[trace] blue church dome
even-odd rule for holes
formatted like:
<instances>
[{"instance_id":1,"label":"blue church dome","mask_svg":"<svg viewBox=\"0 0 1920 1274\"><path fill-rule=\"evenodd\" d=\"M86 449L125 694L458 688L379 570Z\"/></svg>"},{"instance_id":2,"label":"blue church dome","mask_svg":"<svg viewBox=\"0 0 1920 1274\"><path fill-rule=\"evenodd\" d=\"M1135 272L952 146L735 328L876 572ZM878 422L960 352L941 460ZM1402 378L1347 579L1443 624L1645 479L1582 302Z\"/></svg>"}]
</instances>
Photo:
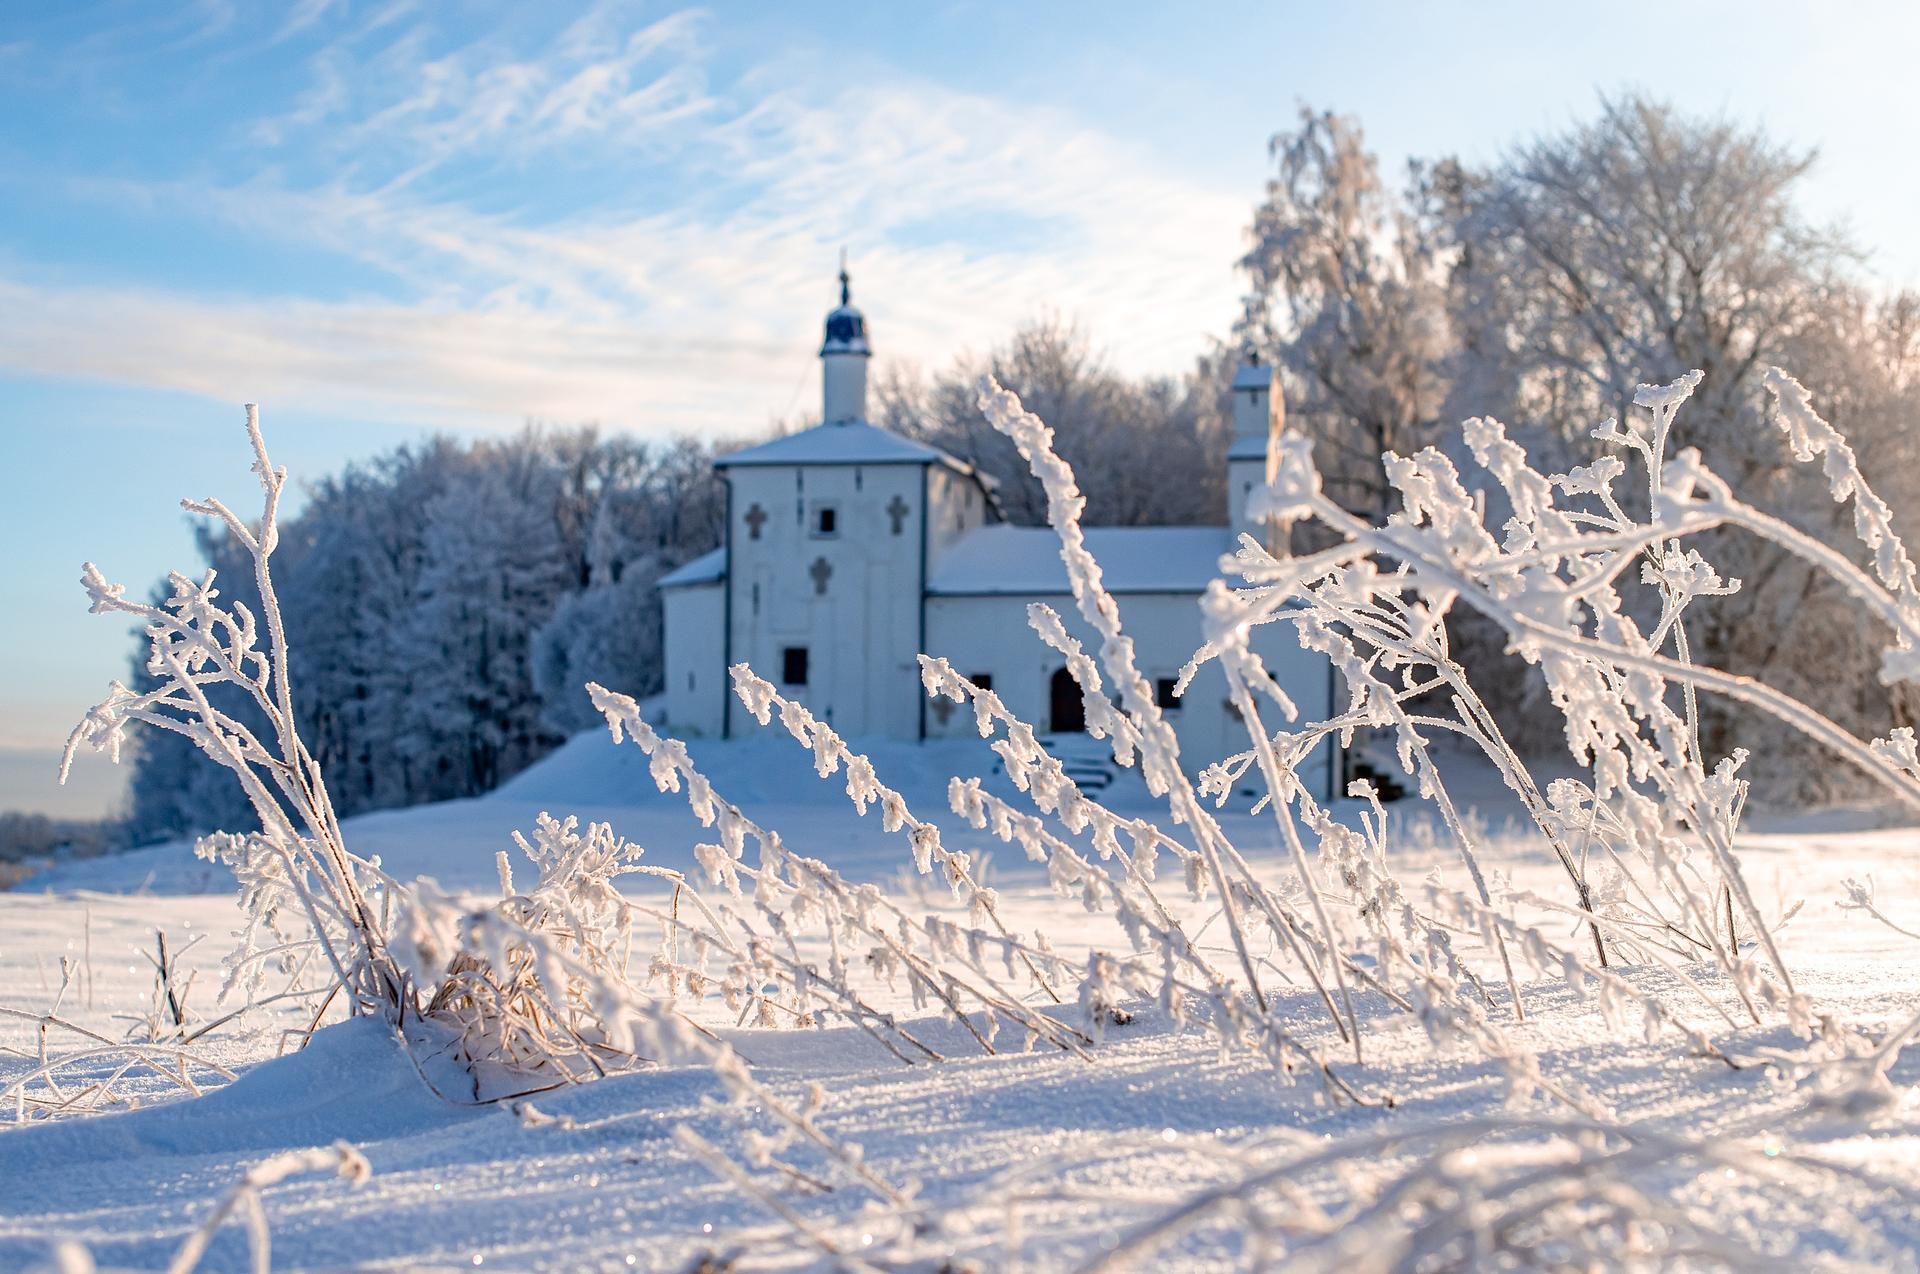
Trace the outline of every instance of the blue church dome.
<instances>
[{"instance_id":1,"label":"blue church dome","mask_svg":"<svg viewBox=\"0 0 1920 1274\"><path fill-rule=\"evenodd\" d=\"M864 317L861 311L851 305L849 275L843 266L839 276L841 287L841 304L826 317L824 342L820 352L823 356L837 353L870 356Z\"/></svg>"}]
</instances>

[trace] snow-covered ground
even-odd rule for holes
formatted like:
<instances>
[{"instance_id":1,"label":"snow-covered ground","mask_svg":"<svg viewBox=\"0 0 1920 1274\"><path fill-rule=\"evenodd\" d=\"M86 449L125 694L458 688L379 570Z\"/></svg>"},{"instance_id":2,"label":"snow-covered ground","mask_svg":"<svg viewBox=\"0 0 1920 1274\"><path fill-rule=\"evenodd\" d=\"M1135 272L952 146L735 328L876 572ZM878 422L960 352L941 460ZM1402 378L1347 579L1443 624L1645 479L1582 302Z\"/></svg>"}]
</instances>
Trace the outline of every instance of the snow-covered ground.
<instances>
[{"instance_id":1,"label":"snow-covered ground","mask_svg":"<svg viewBox=\"0 0 1920 1274\"><path fill-rule=\"evenodd\" d=\"M0 1269L32 1268L62 1239L80 1241L102 1265L158 1269L249 1167L281 1150L348 1141L372 1164L365 1184L307 1175L264 1191L276 1267L684 1269L709 1252L757 1262L810 1259L763 1209L694 1162L670 1134L681 1123L736 1154L755 1114L729 1105L706 1069L650 1069L537 1096L538 1115L456 1104L433 1093L385 1027L367 1020L329 1025L292 1053L314 1011L311 1000L270 1005L194 1042L204 1066L187 1069L198 1098L167 1078L128 1076L116 1091L141 1096L140 1109L0 1130ZM916 1182L931 1227L915 1247L992 1267L1071 1268L1095 1259L1166 1198L1219 1181L1228 1164L1279 1153L1297 1137L1338 1140L1501 1114L1507 1086L1496 1065L1437 1052L1408 1016L1380 1017L1348 1079L1392 1109L1329 1104L1311 1081L1288 1087L1258 1058L1234 1056L1144 1004L1083 1060L1054 1051L981 1053L961 1027L926 1013L911 1029L950 1060L908 1068L852 1029L742 1030L718 1004L704 1013L778 1094L796 1101L817 1080L829 1095L820 1123L892 1180ZM1683 1200L1713 1173L1742 1177L1710 1196L1720 1231L1757 1250L1871 1268L1914 1268L1920 1248L1920 1128L1907 1104L1868 1123L1812 1107L1806 1089L1687 1054L1671 1034L1652 1043L1613 1028L1556 980L1528 985L1529 1023L1510 1026L1552 1073L1577 1078L1629 1125L1754 1153L1756 1174L1677 1162L1663 1191ZM0 897L0 1006L45 1012L72 971L59 1016L117 1039L153 1004L155 931L195 974L188 1015L208 1020L239 912L223 869L170 846L55 869ZM1766 915L1805 904L1779 932L1799 987L1826 1011L1874 1037L1920 1008L1920 943L1839 906L1845 879L1872 877L1889 918L1920 931L1920 829L1883 825L1870 811L1756 823L1738 844ZM657 862L690 870L697 829L682 798L656 793L640 753L591 733L484 799L361 816L346 825L348 843L401 877L430 876L449 891L490 889L497 853L543 809L609 821ZM909 859L902 839L857 816L784 737L694 745L699 766L756 820L853 878L901 885ZM999 846L991 872L1010 928L1045 931L1056 946L1116 941L1109 922L1056 897L1016 852ZM992 767L979 745L871 746L879 772L929 818L944 810L946 776ZM1491 838L1490 867L1546 894L1563 879L1525 838L1500 834L1515 811L1488 782L1465 785ZM862 1192L787 1184L780 1196L851 1253L866 1251ZM1152 1264L1227 1268L1255 1259L1231 1216L1189 1232ZM1416 801L1394 806L1396 863L1408 880L1447 859ZM1 1018L0 1092L35 1070L36 1023ZM1271 817L1237 811L1225 820L1240 846L1278 846ZM1333 1030L1311 994L1288 987L1299 1032L1327 1044ZM77 1101L123 1061L82 1059L57 1079ZM207 1268L245 1268L244 1233L229 1223L208 1249ZM1767 1176L1773 1159L1809 1159L1868 1174ZM1733 1035L1743 1056L1794 1043L1783 1025ZM1149 808L1146 791L1126 775L1104 796L1121 813ZM1643 968L1634 979L1686 1001L1673 975ZM1896 1083L1920 1082L1919 1057L1893 1068ZM942 818L954 846L985 838Z\"/></svg>"}]
</instances>

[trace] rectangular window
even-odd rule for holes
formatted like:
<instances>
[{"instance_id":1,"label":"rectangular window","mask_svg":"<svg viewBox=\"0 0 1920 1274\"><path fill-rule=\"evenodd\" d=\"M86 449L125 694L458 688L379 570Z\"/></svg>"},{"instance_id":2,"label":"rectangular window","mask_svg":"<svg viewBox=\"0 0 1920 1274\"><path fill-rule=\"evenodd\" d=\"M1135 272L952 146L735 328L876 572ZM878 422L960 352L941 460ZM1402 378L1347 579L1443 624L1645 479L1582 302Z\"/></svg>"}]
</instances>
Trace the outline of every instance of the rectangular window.
<instances>
[{"instance_id":1,"label":"rectangular window","mask_svg":"<svg viewBox=\"0 0 1920 1274\"><path fill-rule=\"evenodd\" d=\"M982 691L991 691L993 687L993 678L991 673L980 672L969 675L967 679Z\"/></svg>"},{"instance_id":2,"label":"rectangular window","mask_svg":"<svg viewBox=\"0 0 1920 1274\"><path fill-rule=\"evenodd\" d=\"M804 686L808 684L809 654L807 647L785 647L782 653L782 682L790 686Z\"/></svg>"},{"instance_id":3,"label":"rectangular window","mask_svg":"<svg viewBox=\"0 0 1920 1274\"><path fill-rule=\"evenodd\" d=\"M1182 699L1176 694L1177 679L1169 677L1155 679L1154 688L1156 706L1164 710L1177 710L1182 706Z\"/></svg>"},{"instance_id":4,"label":"rectangular window","mask_svg":"<svg viewBox=\"0 0 1920 1274\"><path fill-rule=\"evenodd\" d=\"M812 527L810 533L813 538L833 538L838 536L837 507L828 503L814 506Z\"/></svg>"}]
</instances>

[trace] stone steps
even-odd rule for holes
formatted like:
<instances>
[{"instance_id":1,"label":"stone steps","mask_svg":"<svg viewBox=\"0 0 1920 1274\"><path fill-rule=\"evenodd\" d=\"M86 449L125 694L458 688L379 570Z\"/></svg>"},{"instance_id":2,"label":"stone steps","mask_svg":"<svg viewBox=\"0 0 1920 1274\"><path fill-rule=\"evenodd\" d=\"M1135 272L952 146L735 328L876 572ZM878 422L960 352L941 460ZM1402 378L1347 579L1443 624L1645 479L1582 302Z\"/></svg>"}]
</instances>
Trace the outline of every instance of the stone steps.
<instances>
[{"instance_id":1,"label":"stone steps","mask_svg":"<svg viewBox=\"0 0 1920 1274\"><path fill-rule=\"evenodd\" d=\"M1106 741L1083 734L1050 734L1039 736L1040 745L1060 761L1064 772L1085 793L1096 794L1109 788L1117 778L1117 769Z\"/></svg>"}]
</instances>

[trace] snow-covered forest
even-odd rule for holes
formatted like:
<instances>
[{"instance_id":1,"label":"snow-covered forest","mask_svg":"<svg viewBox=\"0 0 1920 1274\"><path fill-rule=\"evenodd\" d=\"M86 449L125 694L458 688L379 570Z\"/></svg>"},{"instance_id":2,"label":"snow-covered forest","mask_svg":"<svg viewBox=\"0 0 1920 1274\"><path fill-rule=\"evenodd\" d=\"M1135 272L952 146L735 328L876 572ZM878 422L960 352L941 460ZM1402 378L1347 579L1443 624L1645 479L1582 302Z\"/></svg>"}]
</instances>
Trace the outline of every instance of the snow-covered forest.
<instances>
[{"instance_id":1,"label":"snow-covered forest","mask_svg":"<svg viewBox=\"0 0 1920 1274\"><path fill-rule=\"evenodd\" d=\"M407 447L313 484L301 515L289 522L278 568L288 590L285 621L303 662L297 713L318 761L326 767L341 813L475 795L492 788L585 726L578 686L595 677L657 691L661 643L656 579L717 543L723 503L711 471L712 447L690 442L659 447L592 431L529 430L517 437L465 447L445 438ZM245 824L249 811L242 792L212 773L185 740L157 735L137 744L130 816L138 841ZM201 550L229 588L245 589L244 551L222 525L198 531ZM141 657L135 659L135 685L152 682Z\"/></svg>"}]
</instances>

